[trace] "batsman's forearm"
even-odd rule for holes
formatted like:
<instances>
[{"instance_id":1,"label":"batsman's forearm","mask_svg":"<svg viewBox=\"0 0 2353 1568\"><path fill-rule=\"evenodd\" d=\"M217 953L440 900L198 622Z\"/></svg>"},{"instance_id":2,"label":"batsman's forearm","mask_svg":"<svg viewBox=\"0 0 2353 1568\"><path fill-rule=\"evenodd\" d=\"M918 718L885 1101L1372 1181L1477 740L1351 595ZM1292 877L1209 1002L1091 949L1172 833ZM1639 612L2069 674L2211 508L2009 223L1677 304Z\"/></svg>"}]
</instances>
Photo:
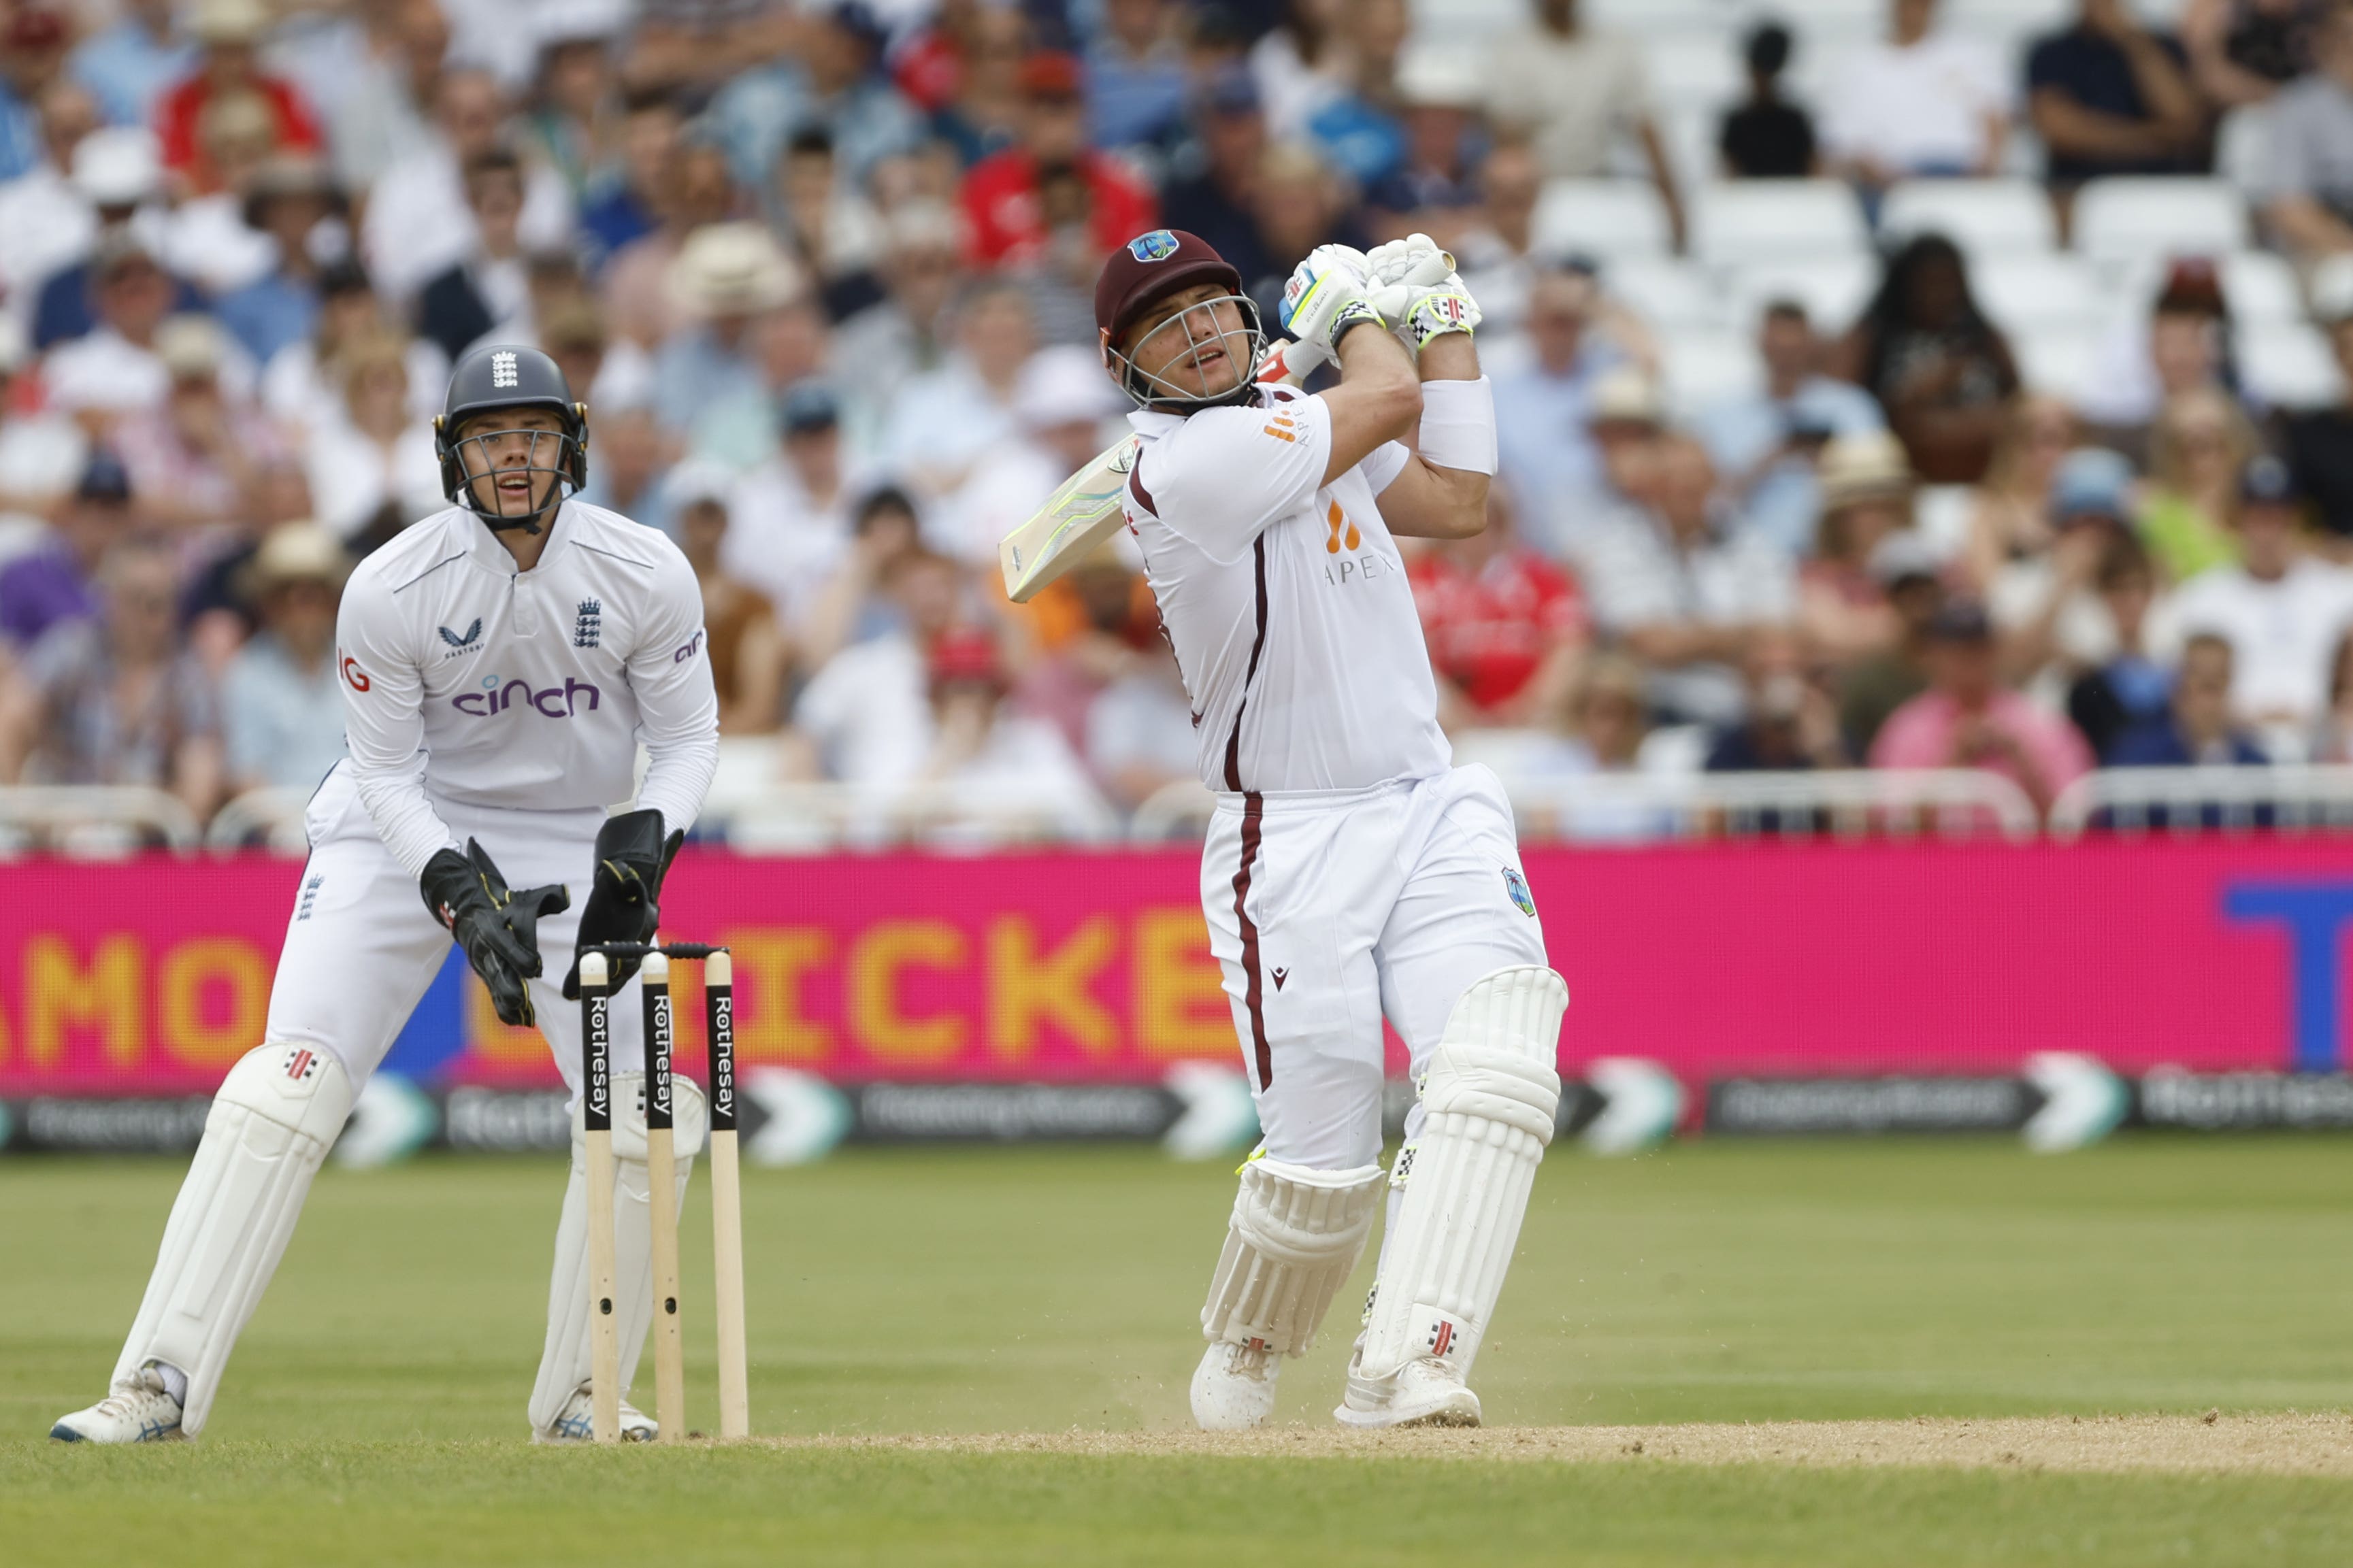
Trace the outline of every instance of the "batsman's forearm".
<instances>
[{"instance_id":1,"label":"batsman's forearm","mask_svg":"<svg viewBox=\"0 0 2353 1568\"><path fill-rule=\"evenodd\" d=\"M1430 339L1420 350L1418 356L1418 369L1420 380L1426 384L1436 381L1477 381L1482 375L1473 338L1470 332L1445 332Z\"/></svg>"}]
</instances>

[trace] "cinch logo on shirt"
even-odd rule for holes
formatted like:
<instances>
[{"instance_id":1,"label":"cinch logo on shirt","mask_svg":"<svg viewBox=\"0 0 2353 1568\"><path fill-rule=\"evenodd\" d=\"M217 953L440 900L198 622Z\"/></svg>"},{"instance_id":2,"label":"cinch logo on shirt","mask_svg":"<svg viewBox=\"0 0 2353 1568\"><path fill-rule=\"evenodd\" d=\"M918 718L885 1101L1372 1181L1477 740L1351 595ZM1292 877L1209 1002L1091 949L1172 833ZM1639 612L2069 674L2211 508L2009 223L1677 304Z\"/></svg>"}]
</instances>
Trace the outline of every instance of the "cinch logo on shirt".
<instances>
[{"instance_id":1,"label":"cinch logo on shirt","mask_svg":"<svg viewBox=\"0 0 2353 1568\"><path fill-rule=\"evenodd\" d=\"M586 695L587 711L596 711L601 698L598 686L567 678L562 686L534 690L527 681L518 679L500 683L499 677L484 677L481 690L460 693L452 699L452 708L472 716L487 716L503 711L522 702L545 717L567 719L576 714L578 698Z\"/></svg>"}]
</instances>

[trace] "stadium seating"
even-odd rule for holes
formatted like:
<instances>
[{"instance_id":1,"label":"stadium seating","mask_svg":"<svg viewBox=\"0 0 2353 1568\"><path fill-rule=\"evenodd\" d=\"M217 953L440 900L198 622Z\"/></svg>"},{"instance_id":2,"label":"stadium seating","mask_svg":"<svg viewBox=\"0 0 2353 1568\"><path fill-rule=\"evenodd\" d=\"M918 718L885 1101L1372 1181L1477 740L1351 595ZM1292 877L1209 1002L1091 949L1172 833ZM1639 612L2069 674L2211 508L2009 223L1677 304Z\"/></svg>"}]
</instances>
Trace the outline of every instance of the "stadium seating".
<instances>
[{"instance_id":1,"label":"stadium seating","mask_svg":"<svg viewBox=\"0 0 2353 1568\"><path fill-rule=\"evenodd\" d=\"M1888 191L1880 216L1881 237L1891 240L1930 232L1941 233L1961 247L1973 258L2050 251L2057 243L2056 226L2049 196L2039 185L2023 179L1905 181Z\"/></svg>"},{"instance_id":2,"label":"stadium seating","mask_svg":"<svg viewBox=\"0 0 2353 1568\"><path fill-rule=\"evenodd\" d=\"M1724 183L1702 188L1693 198L1692 247L1696 258L1712 266L1729 267L1762 262L1868 255L1872 247L1860 205L1849 185L1831 179Z\"/></svg>"},{"instance_id":3,"label":"stadium seating","mask_svg":"<svg viewBox=\"0 0 2353 1568\"><path fill-rule=\"evenodd\" d=\"M2248 247L2253 241L2243 196L2226 181L2208 178L2137 176L2098 179L2086 184L2076 198L2073 219L2075 249L2099 262L2122 267L2151 255L2194 254L2219 256Z\"/></svg>"},{"instance_id":4,"label":"stadium seating","mask_svg":"<svg viewBox=\"0 0 2353 1568\"><path fill-rule=\"evenodd\" d=\"M1647 182L1629 180L1553 180L1543 187L1533 220L1535 249L1550 256L1587 255L1599 258L1663 256L1671 249L1671 231L1666 210L1655 188Z\"/></svg>"}]
</instances>

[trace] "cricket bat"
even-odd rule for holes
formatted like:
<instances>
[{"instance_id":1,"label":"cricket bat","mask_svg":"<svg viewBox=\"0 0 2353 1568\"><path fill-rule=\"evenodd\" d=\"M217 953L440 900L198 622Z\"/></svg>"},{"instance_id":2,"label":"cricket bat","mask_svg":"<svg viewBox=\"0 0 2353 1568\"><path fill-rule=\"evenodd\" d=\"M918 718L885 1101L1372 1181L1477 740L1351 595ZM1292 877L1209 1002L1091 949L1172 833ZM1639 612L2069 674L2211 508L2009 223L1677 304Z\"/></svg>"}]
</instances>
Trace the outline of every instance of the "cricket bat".
<instances>
[{"instance_id":1,"label":"cricket bat","mask_svg":"<svg viewBox=\"0 0 2353 1568\"><path fill-rule=\"evenodd\" d=\"M1034 515L999 541L1000 567L1008 598L1022 604L1071 570L1124 525L1119 497L1139 452L1140 439L1132 434L1109 447L1057 489ZM1255 380L1297 386L1321 360L1304 353L1297 342L1279 341L1269 347L1260 360Z\"/></svg>"}]
</instances>

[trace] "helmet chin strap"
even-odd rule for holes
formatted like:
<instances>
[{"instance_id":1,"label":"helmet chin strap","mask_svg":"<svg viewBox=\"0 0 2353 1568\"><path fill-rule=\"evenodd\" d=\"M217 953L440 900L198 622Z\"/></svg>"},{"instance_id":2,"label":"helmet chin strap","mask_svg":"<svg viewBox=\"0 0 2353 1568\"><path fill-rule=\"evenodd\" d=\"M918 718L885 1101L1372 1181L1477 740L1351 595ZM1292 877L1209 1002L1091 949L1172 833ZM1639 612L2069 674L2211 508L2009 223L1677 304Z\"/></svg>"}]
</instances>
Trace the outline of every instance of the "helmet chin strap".
<instances>
[{"instance_id":1,"label":"helmet chin strap","mask_svg":"<svg viewBox=\"0 0 2353 1568\"><path fill-rule=\"evenodd\" d=\"M567 498L564 489L565 481L562 473L556 472L552 476L549 498L545 503L527 513L514 517L487 511L482 508L473 487L482 478L494 478L494 475L477 476L469 479L464 494L466 507L488 528L495 533L519 530L535 537L543 531L543 525L552 525L554 514Z\"/></svg>"}]
</instances>

